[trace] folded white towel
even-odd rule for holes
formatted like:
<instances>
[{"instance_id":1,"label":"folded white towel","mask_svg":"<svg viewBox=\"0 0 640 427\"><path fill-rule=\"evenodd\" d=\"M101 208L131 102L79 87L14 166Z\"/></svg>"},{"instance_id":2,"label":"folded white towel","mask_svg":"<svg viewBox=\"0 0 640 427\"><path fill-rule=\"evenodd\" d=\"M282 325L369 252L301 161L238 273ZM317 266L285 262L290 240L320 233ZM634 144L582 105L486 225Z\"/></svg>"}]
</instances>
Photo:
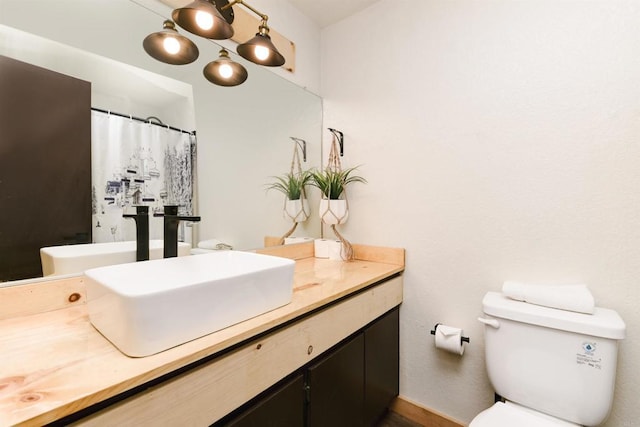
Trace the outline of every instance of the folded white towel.
<instances>
[{"instance_id":1,"label":"folded white towel","mask_svg":"<svg viewBox=\"0 0 640 427\"><path fill-rule=\"evenodd\" d=\"M229 250L233 249L231 245L225 243L217 239L210 239L208 240L200 241L197 246L197 247L201 249L214 250Z\"/></svg>"},{"instance_id":2,"label":"folded white towel","mask_svg":"<svg viewBox=\"0 0 640 427\"><path fill-rule=\"evenodd\" d=\"M544 285L526 284L518 282L507 281L503 283L502 293L509 298L534 304L558 309L589 314L594 314L595 304L594 298L585 284L566 285Z\"/></svg>"}]
</instances>

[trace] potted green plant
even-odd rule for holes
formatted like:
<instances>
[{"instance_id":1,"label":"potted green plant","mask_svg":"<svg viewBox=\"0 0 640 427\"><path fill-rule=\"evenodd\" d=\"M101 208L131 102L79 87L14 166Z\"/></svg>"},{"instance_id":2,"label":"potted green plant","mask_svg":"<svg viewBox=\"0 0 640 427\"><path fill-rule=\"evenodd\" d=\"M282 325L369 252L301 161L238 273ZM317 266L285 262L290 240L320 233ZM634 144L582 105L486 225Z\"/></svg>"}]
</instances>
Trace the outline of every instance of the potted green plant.
<instances>
[{"instance_id":1,"label":"potted green plant","mask_svg":"<svg viewBox=\"0 0 640 427\"><path fill-rule=\"evenodd\" d=\"M342 170L337 170L333 168L326 168L323 170L316 170L311 173L311 185L320 189L322 196L320 203L319 213L322 220L327 224L331 225L345 223L348 217L348 202L344 196L347 185L356 182L366 183L367 182L363 177L353 174L358 167L354 167Z\"/></svg>"},{"instance_id":2,"label":"potted green plant","mask_svg":"<svg viewBox=\"0 0 640 427\"><path fill-rule=\"evenodd\" d=\"M309 216L309 208L305 192L305 187L310 184L312 179L310 171L303 171L299 173L290 172L281 176L274 176L274 181L267 186L267 190L276 190L281 192L285 195L284 214L285 218L297 223L305 221Z\"/></svg>"}]
</instances>

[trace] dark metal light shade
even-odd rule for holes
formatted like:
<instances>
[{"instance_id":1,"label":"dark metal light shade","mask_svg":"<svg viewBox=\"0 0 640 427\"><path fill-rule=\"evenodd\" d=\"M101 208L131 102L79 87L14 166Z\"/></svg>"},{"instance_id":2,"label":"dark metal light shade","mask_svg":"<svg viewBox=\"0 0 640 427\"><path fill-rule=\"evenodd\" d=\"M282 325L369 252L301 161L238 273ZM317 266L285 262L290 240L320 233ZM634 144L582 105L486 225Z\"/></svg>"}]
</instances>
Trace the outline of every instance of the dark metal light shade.
<instances>
[{"instance_id":1,"label":"dark metal light shade","mask_svg":"<svg viewBox=\"0 0 640 427\"><path fill-rule=\"evenodd\" d=\"M225 49L222 49L218 59L207 64L203 71L205 78L212 83L221 86L236 86L242 84L247 79L248 75L247 70L240 64L230 59L228 53Z\"/></svg>"},{"instance_id":2,"label":"dark metal light shade","mask_svg":"<svg viewBox=\"0 0 640 427\"><path fill-rule=\"evenodd\" d=\"M192 41L178 33L173 22L169 20L164 21L163 30L149 35L143 40L143 48L152 57L159 61L174 65L182 65L191 63L197 59L199 55L199 51L196 45Z\"/></svg>"},{"instance_id":3,"label":"dark metal light shade","mask_svg":"<svg viewBox=\"0 0 640 427\"><path fill-rule=\"evenodd\" d=\"M240 56L254 63L265 66L280 66L285 63L285 59L279 52L272 42L270 37L268 34L269 30L265 23L263 22L260 27L260 31L253 38L246 42L238 45L236 50Z\"/></svg>"},{"instance_id":4,"label":"dark metal light shade","mask_svg":"<svg viewBox=\"0 0 640 427\"><path fill-rule=\"evenodd\" d=\"M214 39L218 40L231 38L235 32L232 27L218 10L214 4L209 1L203 0L195 0L181 8L173 10L172 15L173 20L181 27L190 32L205 38Z\"/></svg>"}]
</instances>

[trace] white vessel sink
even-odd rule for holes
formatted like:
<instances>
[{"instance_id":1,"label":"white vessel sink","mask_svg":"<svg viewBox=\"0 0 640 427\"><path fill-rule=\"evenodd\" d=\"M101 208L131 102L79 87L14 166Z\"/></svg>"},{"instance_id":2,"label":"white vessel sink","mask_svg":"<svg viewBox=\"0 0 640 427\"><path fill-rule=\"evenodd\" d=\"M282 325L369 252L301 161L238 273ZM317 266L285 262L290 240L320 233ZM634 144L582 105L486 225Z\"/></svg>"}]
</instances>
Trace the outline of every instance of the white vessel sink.
<instances>
[{"instance_id":1,"label":"white vessel sink","mask_svg":"<svg viewBox=\"0 0 640 427\"><path fill-rule=\"evenodd\" d=\"M85 271L88 309L90 320L97 330L126 355L140 357L157 353L224 328L287 304L291 301L293 289L293 274L295 262L288 259L247 252L231 251L222 251L194 256L155 260L97 268Z\"/></svg>"},{"instance_id":2,"label":"white vessel sink","mask_svg":"<svg viewBox=\"0 0 640 427\"><path fill-rule=\"evenodd\" d=\"M44 276L80 273L91 268L132 262L136 262L136 241L126 241L124 242L117 242L82 244L46 247L40 249L41 262ZM163 240L149 240L149 259L163 259ZM183 242L178 242L178 256L190 255L191 245Z\"/></svg>"}]
</instances>

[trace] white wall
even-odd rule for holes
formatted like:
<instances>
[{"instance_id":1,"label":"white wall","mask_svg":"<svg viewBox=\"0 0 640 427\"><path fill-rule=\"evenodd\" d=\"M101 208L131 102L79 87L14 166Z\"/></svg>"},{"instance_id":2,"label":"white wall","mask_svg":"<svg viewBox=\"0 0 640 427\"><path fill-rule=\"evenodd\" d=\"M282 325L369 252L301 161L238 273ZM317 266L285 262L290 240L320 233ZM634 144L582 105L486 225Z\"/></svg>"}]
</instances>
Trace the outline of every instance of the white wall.
<instances>
[{"instance_id":1,"label":"white wall","mask_svg":"<svg viewBox=\"0 0 640 427\"><path fill-rule=\"evenodd\" d=\"M633 426L640 417L640 368L640 310L640 102L640 1L487 0L382 0L361 13L322 31L322 95L324 99L325 124L345 131L345 164L358 165L370 184L354 186L350 194L351 216L343 231L351 241L406 248L405 298L401 311L401 395L466 423L492 403L493 393L485 373L482 329L477 321L484 292L500 289L503 280L587 282L599 305L616 309L627 322L627 339L621 343L615 405L607 426ZM462 358L435 350L429 331L438 321L464 328L472 340Z\"/></svg>"}]
</instances>

